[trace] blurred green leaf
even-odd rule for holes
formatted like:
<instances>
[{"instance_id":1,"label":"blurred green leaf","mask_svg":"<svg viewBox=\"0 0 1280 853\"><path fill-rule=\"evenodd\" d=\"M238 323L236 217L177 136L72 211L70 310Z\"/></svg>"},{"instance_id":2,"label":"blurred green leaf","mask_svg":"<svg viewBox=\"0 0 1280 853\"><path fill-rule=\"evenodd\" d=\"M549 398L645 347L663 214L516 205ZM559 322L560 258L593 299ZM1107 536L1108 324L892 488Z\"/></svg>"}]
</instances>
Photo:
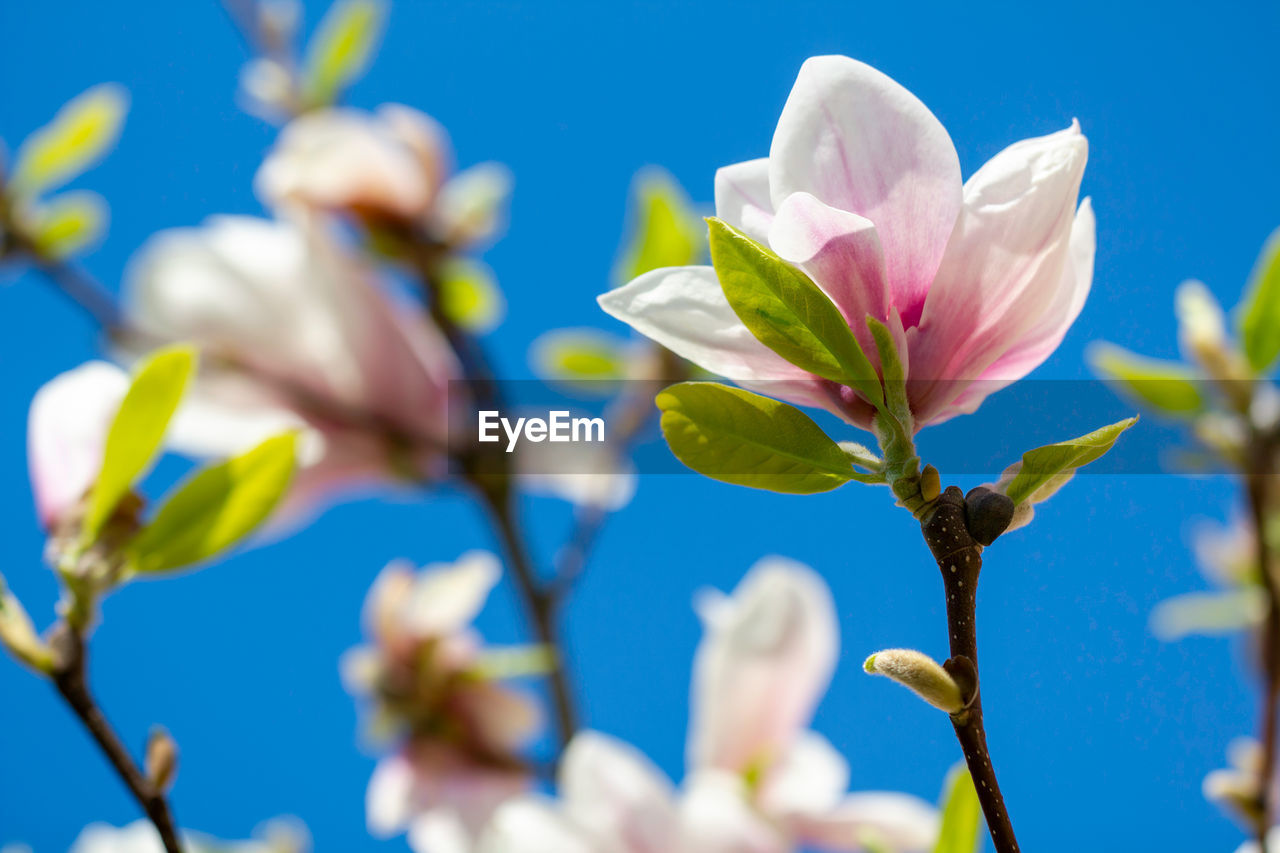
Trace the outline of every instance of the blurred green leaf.
<instances>
[{"instance_id":1,"label":"blurred green leaf","mask_svg":"<svg viewBox=\"0 0 1280 853\"><path fill-rule=\"evenodd\" d=\"M975 786L967 769L962 764L957 766L948 774L942 804L942 819L938 838L932 853L975 853L980 849L983 818Z\"/></svg>"},{"instance_id":2,"label":"blurred green leaf","mask_svg":"<svg viewBox=\"0 0 1280 853\"><path fill-rule=\"evenodd\" d=\"M344 89L364 73L381 38L386 16L386 5L378 0L337 0L325 15L308 45L305 62L304 90L309 104L319 106L333 103Z\"/></svg>"},{"instance_id":3,"label":"blurred green leaf","mask_svg":"<svg viewBox=\"0 0 1280 853\"><path fill-rule=\"evenodd\" d=\"M1189 593L1172 597L1158 603L1152 612L1150 622L1153 633L1161 640L1174 641L1192 634L1215 636L1232 633L1261 624L1267 612L1266 592L1259 586L1245 586L1235 589L1223 591Z\"/></svg>"},{"instance_id":4,"label":"blurred green leaf","mask_svg":"<svg viewBox=\"0 0 1280 853\"><path fill-rule=\"evenodd\" d=\"M441 268L440 292L441 308L452 321L465 330L475 333L482 333L490 330L500 323L505 311L505 300L490 269L481 263L462 259L451 259Z\"/></svg>"},{"instance_id":5,"label":"blurred green leaf","mask_svg":"<svg viewBox=\"0 0 1280 853\"><path fill-rule=\"evenodd\" d=\"M657 395L663 434L676 457L688 467L708 477L730 483L779 492L801 494L829 491L852 480L871 481L875 478L854 472L850 456L801 411L787 404L739 389L713 383L687 382L670 387Z\"/></svg>"},{"instance_id":6,"label":"blurred green leaf","mask_svg":"<svg viewBox=\"0 0 1280 853\"><path fill-rule=\"evenodd\" d=\"M128 96L123 88L115 84L102 84L92 88L65 104L48 124L34 132L26 139L17 152L9 187L13 195L24 198L33 197L69 181L97 162L116 143L128 106Z\"/></svg>"},{"instance_id":7,"label":"blurred green leaf","mask_svg":"<svg viewBox=\"0 0 1280 853\"><path fill-rule=\"evenodd\" d=\"M1034 449L1023 454L1021 461L1008 468L1000 480L1000 490L1017 504L1028 502L1034 504L1047 499L1081 467L1095 461L1109 451L1122 433L1139 420L1135 416L1104 427L1082 436Z\"/></svg>"},{"instance_id":8,"label":"blurred green leaf","mask_svg":"<svg viewBox=\"0 0 1280 853\"><path fill-rule=\"evenodd\" d=\"M1276 230L1268 239L1254 267L1246 297L1240 308L1240 332L1243 346L1249 362L1255 371L1262 372L1270 368L1280 355L1280 230Z\"/></svg>"},{"instance_id":9,"label":"blurred green leaf","mask_svg":"<svg viewBox=\"0 0 1280 853\"><path fill-rule=\"evenodd\" d=\"M594 390L610 394L617 382L625 378L627 373L628 342L604 332L589 329L561 329L549 331L537 338L531 348L530 360L534 371L544 379L572 386L581 390Z\"/></svg>"},{"instance_id":10,"label":"blurred green leaf","mask_svg":"<svg viewBox=\"0 0 1280 853\"><path fill-rule=\"evenodd\" d=\"M783 261L772 251L717 218L710 218L710 251L715 270L730 306L757 339L789 362L819 376L858 389L869 400L882 405L883 393L879 377L837 306L803 272Z\"/></svg>"},{"instance_id":11,"label":"blurred green leaf","mask_svg":"<svg viewBox=\"0 0 1280 853\"><path fill-rule=\"evenodd\" d=\"M1188 366L1180 363L1143 357L1111 344L1099 343L1090 348L1087 355L1095 372L1115 385L1118 392L1129 396L1160 412L1179 415L1193 414L1202 410L1204 401L1198 389L1198 373Z\"/></svg>"},{"instance_id":12,"label":"blurred green leaf","mask_svg":"<svg viewBox=\"0 0 1280 853\"><path fill-rule=\"evenodd\" d=\"M82 534L86 543L94 540L104 524L136 481L144 475L159 454L168 425L178 407L195 367L196 357L191 347L175 346L157 351L140 365L113 421L106 440L102 467L92 490Z\"/></svg>"},{"instance_id":13,"label":"blurred green leaf","mask_svg":"<svg viewBox=\"0 0 1280 853\"><path fill-rule=\"evenodd\" d=\"M682 188L665 170L653 168L638 174L634 186L635 226L614 274L620 283L625 283L645 273L658 268L690 265L699 262L705 253L705 226Z\"/></svg>"},{"instance_id":14,"label":"blurred green leaf","mask_svg":"<svg viewBox=\"0 0 1280 853\"><path fill-rule=\"evenodd\" d=\"M297 435L286 433L266 440L248 452L198 472L168 498L149 525L141 531L130 546L131 565L140 573L167 572L205 561L229 549L264 522L283 497L290 483L295 468Z\"/></svg>"},{"instance_id":15,"label":"blurred green leaf","mask_svg":"<svg viewBox=\"0 0 1280 853\"><path fill-rule=\"evenodd\" d=\"M24 229L42 255L53 258L64 258L99 240L105 230L108 217L107 203L96 193L85 191L70 191L33 205L25 214Z\"/></svg>"}]
</instances>

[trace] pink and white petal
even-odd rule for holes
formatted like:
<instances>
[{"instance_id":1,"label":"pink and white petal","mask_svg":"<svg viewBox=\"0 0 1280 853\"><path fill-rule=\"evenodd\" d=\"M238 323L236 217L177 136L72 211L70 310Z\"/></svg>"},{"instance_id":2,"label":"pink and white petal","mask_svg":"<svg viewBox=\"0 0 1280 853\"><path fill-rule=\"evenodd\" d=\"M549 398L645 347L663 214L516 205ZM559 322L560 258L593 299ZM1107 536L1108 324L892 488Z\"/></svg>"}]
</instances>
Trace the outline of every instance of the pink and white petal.
<instances>
[{"instance_id":1,"label":"pink and white petal","mask_svg":"<svg viewBox=\"0 0 1280 853\"><path fill-rule=\"evenodd\" d=\"M802 733L766 776L758 795L759 806L767 814L778 817L800 814L822 814L835 808L847 791L850 776L848 763L825 737L812 731Z\"/></svg>"},{"instance_id":2,"label":"pink and white petal","mask_svg":"<svg viewBox=\"0 0 1280 853\"><path fill-rule=\"evenodd\" d=\"M473 853L475 840L457 813L447 809L431 809L413 818L409 825L407 837L408 846L415 853Z\"/></svg>"},{"instance_id":3,"label":"pink and white petal","mask_svg":"<svg viewBox=\"0 0 1280 853\"><path fill-rule=\"evenodd\" d=\"M496 754L515 753L536 735L543 722L542 706L532 697L497 681L487 681L457 690L454 700L458 707L458 713L467 720L474 738ZM463 653L464 659L475 652Z\"/></svg>"},{"instance_id":4,"label":"pink and white petal","mask_svg":"<svg viewBox=\"0 0 1280 853\"><path fill-rule=\"evenodd\" d=\"M863 216L874 223L884 249L886 273L893 302L908 326L915 325L962 206L961 173L957 153L943 125L913 94L881 72L845 56L823 56L805 61L778 122L769 156L771 196L775 207L794 192L809 192L828 205Z\"/></svg>"},{"instance_id":5,"label":"pink and white petal","mask_svg":"<svg viewBox=\"0 0 1280 853\"><path fill-rule=\"evenodd\" d=\"M1072 226L1068 255L1063 269L1061 282L1052 301L1032 327L1025 331L1020 341L991 364L975 382L967 386L962 394L950 405L931 419L930 424L939 423L956 415L973 413L986 397L1024 377L1045 361L1059 345L1082 309L1091 287L1095 252L1095 219L1090 201L1087 197L1081 203Z\"/></svg>"},{"instance_id":6,"label":"pink and white petal","mask_svg":"<svg viewBox=\"0 0 1280 853\"><path fill-rule=\"evenodd\" d=\"M587 731L577 734L564 753L560 774L560 792L568 816L596 836L609 839L627 853L670 853L678 843L678 817L672 785L648 759L632 746L602 734Z\"/></svg>"},{"instance_id":7,"label":"pink and white petal","mask_svg":"<svg viewBox=\"0 0 1280 853\"><path fill-rule=\"evenodd\" d=\"M369 832L376 837L383 838L392 836L404 830L408 825L414 813L415 770L409 760L399 754L380 759L376 766L366 792L366 819Z\"/></svg>"},{"instance_id":8,"label":"pink and white petal","mask_svg":"<svg viewBox=\"0 0 1280 853\"><path fill-rule=\"evenodd\" d=\"M115 365L99 361L92 361L56 377L37 391L30 408L28 423L28 459L30 476L38 515L42 524L51 528L76 506L96 479L101 469L107 434L130 384L129 376Z\"/></svg>"},{"instance_id":9,"label":"pink and white petal","mask_svg":"<svg viewBox=\"0 0 1280 853\"><path fill-rule=\"evenodd\" d=\"M839 644L834 605L824 581L807 566L775 556L758 562L748 573L730 598L717 607L695 655L688 757L691 768L715 768L738 774L779 761L808 725L834 670Z\"/></svg>"},{"instance_id":10,"label":"pink and white petal","mask_svg":"<svg viewBox=\"0 0 1280 853\"><path fill-rule=\"evenodd\" d=\"M873 361L879 363L874 340L865 322L867 315L886 323L892 308L885 273L883 252L876 228L869 219L829 206L807 192L797 192L786 198L780 205L769 234L769 245L781 258L800 267L832 300L845 316L864 350Z\"/></svg>"},{"instance_id":11,"label":"pink and white petal","mask_svg":"<svg viewBox=\"0 0 1280 853\"><path fill-rule=\"evenodd\" d=\"M524 797L504 803L496 812L481 836L473 853L599 853L589 835L560 812L552 802L540 797Z\"/></svg>"},{"instance_id":12,"label":"pink and white petal","mask_svg":"<svg viewBox=\"0 0 1280 853\"><path fill-rule=\"evenodd\" d=\"M466 628L479 613L493 588L501 577L501 562L490 552L474 550L465 553L454 563L428 564L419 574L408 599L403 604L402 619L409 630L421 637L444 637Z\"/></svg>"},{"instance_id":13,"label":"pink and white petal","mask_svg":"<svg viewBox=\"0 0 1280 853\"><path fill-rule=\"evenodd\" d=\"M718 217L759 242L766 243L773 218L774 208L770 198L768 158L760 158L723 167L717 170L714 185L716 213Z\"/></svg>"},{"instance_id":14,"label":"pink and white petal","mask_svg":"<svg viewBox=\"0 0 1280 853\"><path fill-rule=\"evenodd\" d=\"M912 402L922 423L930 422L972 382L1021 340L1049 312L1059 294L1067 261L1079 187L1087 158L1087 142L1075 122L1070 128L1047 136L1018 142L993 157L965 184L965 206L929 296L920 326L908 332L913 366Z\"/></svg>"},{"instance_id":15,"label":"pink and white petal","mask_svg":"<svg viewBox=\"0 0 1280 853\"><path fill-rule=\"evenodd\" d=\"M707 265L656 269L597 298L602 309L673 352L712 373L734 380L787 380L808 378L809 374L779 357L758 340L741 321L728 302L713 268Z\"/></svg>"},{"instance_id":16,"label":"pink and white petal","mask_svg":"<svg viewBox=\"0 0 1280 853\"><path fill-rule=\"evenodd\" d=\"M906 794L882 792L867 792L850 795L826 815L799 817L793 824L800 841L821 851L862 851L870 849L908 853L931 850L937 838L939 821L936 809L924 801Z\"/></svg>"},{"instance_id":17,"label":"pink and white petal","mask_svg":"<svg viewBox=\"0 0 1280 853\"><path fill-rule=\"evenodd\" d=\"M713 770L696 771L685 783L685 792L680 802L683 845L677 849L683 853L790 853L795 847L775 825L752 807L744 781L737 776Z\"/></svg>"}]
</instances>

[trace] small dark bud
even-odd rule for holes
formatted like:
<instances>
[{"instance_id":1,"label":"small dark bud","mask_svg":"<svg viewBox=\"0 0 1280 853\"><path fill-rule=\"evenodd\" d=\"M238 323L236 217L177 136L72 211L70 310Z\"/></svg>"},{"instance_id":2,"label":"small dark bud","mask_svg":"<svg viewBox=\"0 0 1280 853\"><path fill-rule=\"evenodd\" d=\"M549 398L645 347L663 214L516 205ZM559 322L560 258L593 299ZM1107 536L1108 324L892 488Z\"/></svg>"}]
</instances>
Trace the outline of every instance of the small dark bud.
<instances>
[{"instance_id":1,"label":"small dark bud","mask_svg":"<svg viewBox=\"0 0 1280 853\"><path fill-rule=\"evenodd\" d=\"M969 491L965 498L966 512L966 524L973 539L983 546L988 546L1008 528L1013 518L1015 507L1013 501L1005 495L980 486Z\"/></svg>"}]
</instances>

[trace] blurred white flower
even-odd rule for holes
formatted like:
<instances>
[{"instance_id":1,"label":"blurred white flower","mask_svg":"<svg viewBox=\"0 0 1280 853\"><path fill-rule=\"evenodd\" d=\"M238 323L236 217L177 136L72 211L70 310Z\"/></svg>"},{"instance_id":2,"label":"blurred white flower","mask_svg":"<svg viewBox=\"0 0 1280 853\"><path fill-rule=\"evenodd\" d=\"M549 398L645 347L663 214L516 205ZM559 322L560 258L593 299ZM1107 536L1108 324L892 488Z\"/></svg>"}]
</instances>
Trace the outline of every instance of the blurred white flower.
<instances>
[{"instance_id":1,"label":"blurred white flower","mask_svg":"<svg viewBox=\"0 0 1280 853\"><path fill-rule=\"evenodd\" d=\"M215 217L201 227L161 232L144 246L131 267L126 305L129 324L149 346L156 341L189 341L203 349L202 372L173 427L171 438L176 449L197 455L230 455L288 426L310 428L302 465L294 487L294 505L310 502L336 488L401 478L424 479L441 472L446 431L448 381L459 374L457 364L444 339L416 308L400 304L374 280L373 273L347 254L319 225L236 217Z\"/></svg>"},{"instance_id":2,"label":"blurred white flower","mask_svg":"<svg viewBox=\"0 0 1280 853\"><path fill-rule=\"evenodd\" d=\"M392 563L380 574L366 601L364 618L371 645L350 651L343 659L343 676L349 690L372 699L378 729L403 737L395 753L379 762L367 791L367 816L371 832L384 837L409 829L412 845L422 853L445 853L454 839L470 841L501 802L527 790L530 774L517 753L540 728L539 707L528 697L505 686L485 673L483 644L470 625L501 574L497 558L487 552L469 552L453 564L432 564L417 572L404 563Z\"/></svg>"},{"instance_id":3,"label":"blurred white flower","mask_svg":"<svg viewBox=\"0 0 1280 853\"><path fill-rule=\"evenodd\" d=\"M278 818L264 824L254 831L255 839L240 841L225 841L200 833L183 833L184 848L191 853L306 853L312 846L305 826L294 818ZM164 853L164 847L154 826L147 820L141 819L119 828L103 823L92 824L83 829L72 845L69 853Z\"/></svg>"},{"instance_id":4,"label":"blurred white flower","mask_svg":"<svg viewBox=\"0 0 1280 853\"><path fill-rule=\"evenodd\" d=\"M1260 582L1254 550L1256 541L1251 524L1241 517L1226 525L1201 520L1192 530L1192 547L1202 574L1219 588L1177 595L1156 604L1151 616L1152 631L1159 638L1170 641L1192 634L1223 635L1254 627L1261 623L1267 612L1266 594Z\"/></svg>"},{"instance_id":5,"label":"blurred white flower","mask_svg":"<svg viewBox=\"0 0 1280 853\"><path fill-rule=\"evenodd\" d=\"M306 113L288 124L255 178L255 189L266 205L279 208L295 205L355 215L372 222L407 224L423 228L428 237L456 249L486 240L499 232L512 181L506 168L494 163L481 164L452 176L452 152L446 131L429 116L406 106L387 104L370 113L346 108L323 109ZM270 74L259 73L258 86L270 89L273 84Z\"/></svg>"}]
</instances>

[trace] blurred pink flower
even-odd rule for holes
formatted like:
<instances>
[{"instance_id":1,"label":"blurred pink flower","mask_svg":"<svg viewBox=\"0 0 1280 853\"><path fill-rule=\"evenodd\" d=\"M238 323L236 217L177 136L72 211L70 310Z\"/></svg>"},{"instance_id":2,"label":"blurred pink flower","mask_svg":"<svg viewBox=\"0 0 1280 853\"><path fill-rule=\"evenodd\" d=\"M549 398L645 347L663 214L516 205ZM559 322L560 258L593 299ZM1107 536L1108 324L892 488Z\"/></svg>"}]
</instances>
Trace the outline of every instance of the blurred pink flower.
<instances>
[{"instance_id":1,"label":"blurred pink flower","mask_svg":"<svg viewBox=\"0 0 1280 853\"><path fill-rule=\"evenodd\" d=\"M827 688L838 657L838 627L830 592L819 576L799 563L775 557L757 563L730 597L714 594L701 603L706 633L695 655L686 785L691 795L720 796L736 789L789 844L803 844L834 851L856 851L872 838L887 850L921 850L931 847L937 832L936 812L928 803L902 793L846 793L850 775L847 763L825 738L807 728Z\"/></svg>"},{"instance_id":2,"label":"blurred pink flower","mask_svg":"<svg viewBox=\"0 0 1280 853\"><path fill-rule=\"evenodd\" d=\"M58 376L38 390L30 407L28 427L28 458L31 481L39 519L50 530L67 520L79 505L101 470L108 431L130 383L128 375L116 365L93 360Z\"/></svg>"},{"instance_id":3,"label":"blurred pink flower","mask_svg":"<svg viewBox=\"0 0 1280 853\"><path fill-rule=\"evenodd\" d=\"M500 803L527 790L530 774L518 754L541 725L538 706L528 697L501 684L483 670L481 641L470 625L501 574L497 558L487 552L469 552L453 564L430 565L418 572L403 563L389 564L376 581L366 602L364 617L371 645L353 650L343 658L343 678L351 692L370 696L374 706L375 730L401 738L395 753L379 762L367 791L367 812L370 831L382 836L409 830L411 843L419 853L447 853L455 843L468 844Z\"/></svg>"},{"instance_id":4,"label":"blurred pink flower","mask_svg":"<svg viewBox=\"0 0 1280 853\"><path fill-rule=\"evenodd\" d=\"M452 155L447 133L437 122L417 110L389 103L370 113L344 108L310 111L288 124L255 178L256 193L271 207L286 207L299 204L308 208L349 213L374 222L399 222L421 226L428 236L455 249L493 237L501 225L502 211L510 190L510 177L505 168L493 163L481 164L452 176Z\"/></svg>"},{"instance_id":5,"label":"blurred pink flower","mask_svg":"<svg viewBox=\"0 0 1280 853\"><path fill-rule=\"evenodd\" d=\"M402 478L421 479L440 473L447 437L447 383L459 373L452 351L415 305L402 305L317 224L216 216L200 227L162 232L145 245L132 265L126 309L129 325L147 347L157 342L188 341L202 348L202 371L174 424L171 440L175 449L196 455L222 456L237 452L286 427L308 427L301 468L293 490L292 506L309 503L335 489Z\"/></svg>"},{"instance_id":6,"label":"blurred pink flower","mask_svg":"<svg viewBox=\"0 0 1280 853\"><path fill-rule=\"evenodd\" d=\"M907 370L909 399L919 428L975 409L988 394L1028 374L1055 349L1082 308L1091 283L1094 251L1094 217L1087 198L1077 211L1077 197L1088 146L1077 125L1048 136L1024 140L1004 149L962 184L957 153L944 127L914 95L875 69L846 57L828 56L806 60L776 127L769 156L719 169L716 176L716 214L806 272L843 313L873 364L879 359L864 320L869 315L889 326ZM826 408L860 427L869 428L872 408L853 392L790 364L758 341L730 307L711 266L657 269L599 298L604 310L699 366L749 387L798 404Z\"/></svg>"},{"instance_id":7,"label":"blurred pink flower","mask_svg":"<svg viewBox=\"0 0 1280 853\"><path fill-rule=\"evenodd\" d=\"M833 606L825 583L806 567L775 557L755 566L733 595L706 602L707 634L696 655L687 776L679 792L637 749L594 731L577 734L562 757L556 800L528 794L500 806L475 846L431 848L427 853L788 853L802 847L833 851L913 851L931 849L939 828L935 809L917 798L898 793L846 793L850 774L846 762L824 738L806 728L836 666L838 639Z\"/></svg>"}]
</instances>

